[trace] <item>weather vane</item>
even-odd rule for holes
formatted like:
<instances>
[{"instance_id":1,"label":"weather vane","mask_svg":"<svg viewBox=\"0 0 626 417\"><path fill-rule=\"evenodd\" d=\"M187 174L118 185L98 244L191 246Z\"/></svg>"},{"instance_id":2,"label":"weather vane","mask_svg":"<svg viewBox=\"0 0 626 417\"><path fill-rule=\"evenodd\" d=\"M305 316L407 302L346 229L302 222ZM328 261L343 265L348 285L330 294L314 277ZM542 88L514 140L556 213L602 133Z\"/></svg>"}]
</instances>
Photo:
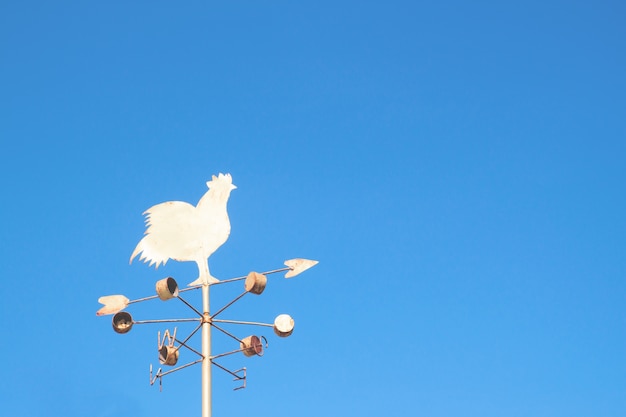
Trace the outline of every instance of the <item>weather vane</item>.
<instances>
[{"instance_id":1,"label":"weather vane","mask_svg":"<svg viewBox=\"0 0 626 417\"><path fill-rule=\"evenodd\" d=\"M317 261L299 258L284 261L285 267L260 273L254 271L244 276L219 281L210 274L208 259L228 238L230 233L230 222L227 211L227 204L232 190L236 189L229 174L220 174L207 183L209 189L195 206L182 201L170 201L155 205L144 212L147 230L131 255L130 262L141 253L140 259L158 267L169 260L197 262L199 277L189 284L188 288L180 289L175 279L169 276L156 282L156 295L132 300L123 295L102 296L97 300L104 306L95 313L99 316L113 314L112 324L115 332L122 334L129 332L134 324L195 322L199 324L182 341L177 334L177 328L158 333L159 364L172 367L177 365L181 347L194 354L195 360L166 371L159 367L156 373L150 365L150 385L154 384L158 378L161 388L163 377L174 372L201 363L202 377L202 417L211 417L211 364L230 374L242 384L234 389L246 388L246 367L233 371L217 363L216 359L239 352L249 357L263 354L263 345L268 346L264 336L251 335L241 339L224 329L223 325L232 324L272 327L278 336L286 337L292 334L295 322L287 313L277 316L273 324L245 321L220 319L218 316L248 293L260 295L266 287L268 275L286 271L285 278L291 278L316 265ZM161 320L135 320L125 309L128 305L157 298L164 301L177 298L194 312L195 317ZM210 313L210 286L244 280L244 292L214 313ZM238 349L216 355L211 355L211 331L212 327L240 343ZM202 311L181 297L180 293L202 289ZM191 338L201 329L201 351L194 349L190 344Z\"/></svg>"}]
</instances>

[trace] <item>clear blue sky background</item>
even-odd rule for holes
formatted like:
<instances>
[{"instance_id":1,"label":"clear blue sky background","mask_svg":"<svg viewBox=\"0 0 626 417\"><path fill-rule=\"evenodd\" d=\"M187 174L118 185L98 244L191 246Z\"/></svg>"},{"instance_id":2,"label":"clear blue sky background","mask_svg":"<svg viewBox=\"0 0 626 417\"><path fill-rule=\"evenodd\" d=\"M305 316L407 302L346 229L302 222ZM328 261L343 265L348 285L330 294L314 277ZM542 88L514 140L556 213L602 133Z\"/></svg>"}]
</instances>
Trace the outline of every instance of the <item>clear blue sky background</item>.
<instances>
[{"instance_id":1,"label":"clear blue sky background","mask_svg":"<svg viewBox=\"0 0 626 417\"><path fill-rule=\"evenodd\" d=\"M155 281L171 274L183 285L197 276L195 264L171 262L159 270L127 260L144 231L142 211L167 199L198 202L212 174L230 172L238 188L230 198L231 238L211 259L211 271L222 279L280 267L285 259L303 257L321 260L319 265L292 281L273 275L263 296L244 296L228 318L267 321L284 312L296 319L295 334L284 340L262 331L271 342L263 358L230 357L222 363L232 368L248 366L248 389L236 392L230 376L214 369L214 416L341 416L345 415L615 417L626 415L626 8L622 1L282 1L23 1L0 4L0 183L2 191L0 265L3 286L0 391L2 414L10 417L200 415L200 369L196 367L165 377L163 393L148 384L149 363L157 364L156 333L167 326L136 326L127 336L113 333L109 317L96 318L98 296L119 293L135 298L153 294ZM130 309L137 319L190 316L176 301L143 303ZM212 303L220 306L242 290L239 283L214 288ZM214 352L234 349L229 339L215 335ZM240 337L257 331L235 327Z\"/></svg>"}]
</instances>

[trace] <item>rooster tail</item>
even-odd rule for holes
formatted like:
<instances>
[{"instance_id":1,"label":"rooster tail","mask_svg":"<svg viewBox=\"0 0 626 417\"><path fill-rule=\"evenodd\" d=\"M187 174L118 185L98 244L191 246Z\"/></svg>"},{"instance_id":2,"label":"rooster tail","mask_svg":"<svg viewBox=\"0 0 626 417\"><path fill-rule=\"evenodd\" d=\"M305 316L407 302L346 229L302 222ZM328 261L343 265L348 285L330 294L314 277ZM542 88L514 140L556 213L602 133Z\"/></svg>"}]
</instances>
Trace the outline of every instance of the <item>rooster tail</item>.
<instances>
[{"instance_id":1,"label":"rooster tail","mask_svg":"<svg viewBox=\"0 0 626 417\"><path fill-rule=\"evenodd\" d=\"M142 246L141 241L140 242L136 247L131 255L129 260L129 264L131 264L135 257L137 257L143 250Z\"/></svg>"},{"instance_id":2,"label":"rooster tail","mask_svg":"<svg viewBox=\"0 0 626 417\"><path fill-rule=\"evenodd\" d=\"M145 237L138 244L131 255L129 262L130 265L136 256L137 257L140 254L139 260L149 264L150 268L154 265L157 270L160 265L165 265L169 258L163 256L151 249L150 242L147 242L147 245L144 245Z\"/></svg>"}]
</instances>

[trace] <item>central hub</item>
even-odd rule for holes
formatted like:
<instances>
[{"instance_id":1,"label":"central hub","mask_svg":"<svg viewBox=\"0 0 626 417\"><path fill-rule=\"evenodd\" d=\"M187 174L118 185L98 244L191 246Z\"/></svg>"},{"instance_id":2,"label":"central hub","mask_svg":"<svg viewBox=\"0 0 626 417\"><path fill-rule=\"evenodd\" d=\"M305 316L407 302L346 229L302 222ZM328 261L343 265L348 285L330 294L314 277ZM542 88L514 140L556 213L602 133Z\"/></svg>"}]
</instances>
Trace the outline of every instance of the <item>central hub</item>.
<instances>
[{"instance_id":1,"label":"central hub","mask_svg":"<svg viewBox=\"0 0 626 417\"><path fill-rule=\"evenodd\" d=\"M203 315L202 322L203 323L212 323L212 316L211 318L210 314L205 312Z\"/></svg>"}]
</instances>

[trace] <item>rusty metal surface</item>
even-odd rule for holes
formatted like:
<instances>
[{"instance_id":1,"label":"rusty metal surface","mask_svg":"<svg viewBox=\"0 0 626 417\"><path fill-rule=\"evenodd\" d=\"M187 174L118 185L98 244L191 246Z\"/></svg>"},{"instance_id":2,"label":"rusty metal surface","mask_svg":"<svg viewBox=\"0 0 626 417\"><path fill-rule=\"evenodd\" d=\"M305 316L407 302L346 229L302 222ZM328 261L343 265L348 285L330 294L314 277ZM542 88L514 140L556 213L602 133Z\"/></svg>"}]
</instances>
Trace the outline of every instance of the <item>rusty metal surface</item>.
<instances>
[{"instance_id":1,"label":"rusty metal surface","mask_svg":"<svg viewBox=\"0 0 626 417\"><path fill-rule=\"evenodd\" d=\"M259 295L263 292L266 286L267 282L267 277L260 273L254 272L250 272L246 279L244 287L246 291L254 294Z\"/></svg>"}]
</instances>

